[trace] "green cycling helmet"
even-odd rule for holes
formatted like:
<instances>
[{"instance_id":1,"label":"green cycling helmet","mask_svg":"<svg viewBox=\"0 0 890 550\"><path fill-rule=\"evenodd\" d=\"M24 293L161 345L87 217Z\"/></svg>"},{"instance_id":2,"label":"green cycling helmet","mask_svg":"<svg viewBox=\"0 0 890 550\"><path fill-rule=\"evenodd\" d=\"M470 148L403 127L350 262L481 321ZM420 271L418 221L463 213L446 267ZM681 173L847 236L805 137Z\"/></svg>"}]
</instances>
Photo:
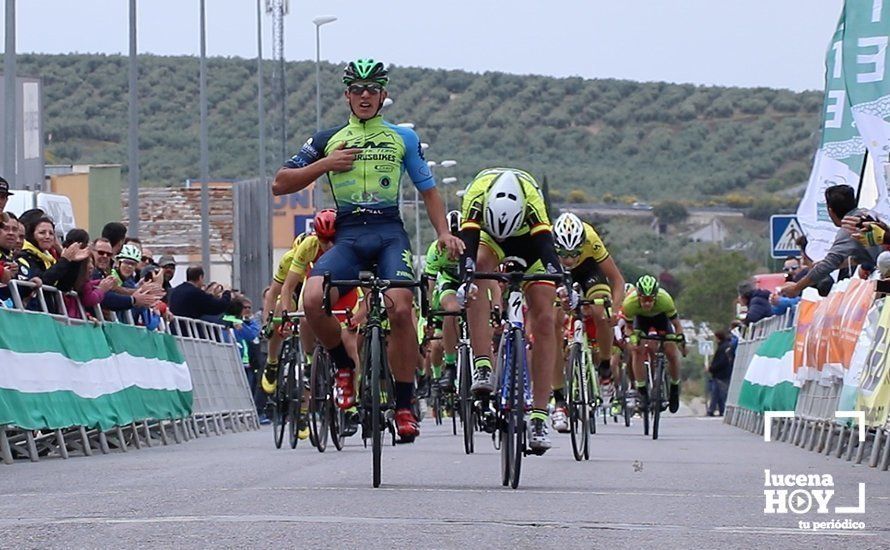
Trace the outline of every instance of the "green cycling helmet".
<instances>
[{"instance_id":1,"label":"green cycling helmet","mask_svg":"<svg viewBox=\"0 0 890 550\"><path fill-rule=\"evenodd\" d=\"M642 297L655 297L659 291L659 284L656 278L651 275L643 275L638 280L636 284L637 293Z\"/></svg>"},{"instance_id":2,"label":"green cycling helmet","mask_svg":"<svg viewBox=\"0 0 890 550\"><path fill-rule=\"evenodd\" d=\"M350 62L345 66L342 80L347 87L357 81L370 82L374 82L385 87L388 82L388 71L382 62L371 59L360 59Z\"/></svg>"}]
</instances>

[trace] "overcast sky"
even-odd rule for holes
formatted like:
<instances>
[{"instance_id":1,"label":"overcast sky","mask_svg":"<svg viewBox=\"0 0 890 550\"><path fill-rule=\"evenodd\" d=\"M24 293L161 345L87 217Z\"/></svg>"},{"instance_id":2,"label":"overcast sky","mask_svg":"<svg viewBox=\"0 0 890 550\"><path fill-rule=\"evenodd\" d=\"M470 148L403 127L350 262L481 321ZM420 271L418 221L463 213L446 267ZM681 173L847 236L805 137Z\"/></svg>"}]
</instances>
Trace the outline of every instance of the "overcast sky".
<instances>
[{"instance_id":1,"label":"overcast sky","mask_svg":"<svg viewBox=\"0 0 890 550\"><path fill-rule=\"evenodd\" d=\"M824 54L835 27L844 0L509 0L475 0L358 2L354 0L328 0L313 3L290 0L290 14L285 17L285 55L288 60L315 59L314 16L335 15L339 20L322 28L322 59L338 62L355 57L372 57L400 65L515 73L727 85L780 87L798 90L823 88ZM89 52L124 53L128 51L128 0L18 0L17 5L17 51L50 53ZM138 0L138 51L164 55L197 55L199 48L199 0ZM207 0L207 55L256 57L256 0ZM262 17L264 57L271 57L271 17Z\"/></svg>"}]
</instances>

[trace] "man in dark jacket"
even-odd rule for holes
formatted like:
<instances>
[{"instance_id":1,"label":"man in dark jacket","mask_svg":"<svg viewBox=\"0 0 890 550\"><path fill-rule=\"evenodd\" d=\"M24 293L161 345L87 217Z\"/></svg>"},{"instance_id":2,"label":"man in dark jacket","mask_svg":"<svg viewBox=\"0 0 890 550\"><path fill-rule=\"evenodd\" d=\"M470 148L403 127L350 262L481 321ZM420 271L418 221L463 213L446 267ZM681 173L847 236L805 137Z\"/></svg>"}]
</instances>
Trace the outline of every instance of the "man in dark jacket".
<instances>
[{"instance_id":1,"label":"man in dark jacket","mask_svg":"<svg viewBox=\"0 0 890 550\"><path fill-rule=\"evenodd\" d=\"M712 378L710 386L711 394L706 415L711 416L718 412L721 417L724 413L726 397L731 378L735 354L733 340L725 330L719 330L714 333L717 346L708 370Z\"/></svg>"},{"instance_id":2,"label":"man in dark jacket","mask_svg":"<svg viewBox=\"0 0 890 550\"><path fill-rule=\"evenodd\" d=\"M200 267L189 267L186 272L186 281L171 290L168 305L170 311L177 316L197 319L210 315L222 315L228 308L231 301L231 291L222 292L218 297L204 291L204 270Z\"/></svg>"},{"instance_id":3,"label":"man in dark jacket","mask_svg":"<svg viewBox=\"0 0 890 550\"><path fill-rule=\"evenodd\" d=\"M747 307L747 314L743 322L747 325L751 324L773 315L773 311L772 306L769 300L770 294L768 291L756 288L753 283L748 280L738 285L739 304Z\"/></svg>"}]
</instances>

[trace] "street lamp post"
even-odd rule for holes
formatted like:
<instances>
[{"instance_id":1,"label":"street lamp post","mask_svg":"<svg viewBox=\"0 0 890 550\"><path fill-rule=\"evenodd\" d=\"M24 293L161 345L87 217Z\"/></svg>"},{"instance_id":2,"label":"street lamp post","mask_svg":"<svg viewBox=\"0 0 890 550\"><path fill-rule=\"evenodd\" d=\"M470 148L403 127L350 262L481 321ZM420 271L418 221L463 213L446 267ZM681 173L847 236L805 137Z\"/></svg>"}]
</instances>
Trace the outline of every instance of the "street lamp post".
<instances>
[{"instance_id":1,"label":"street lamp post","mask_svg":"<svg viewBox=\"0 0 890 550\"><path fill-rule=\"evenodd\" d=\"M316 131L321 130L320 82L320 27L326 24L336 21L338 17L332 16L319 16L312 21L316 29L316 122ZM320 187L317 180L313 188L313 205L318 211L320 200Z\"/></svg>"}]
</instances>

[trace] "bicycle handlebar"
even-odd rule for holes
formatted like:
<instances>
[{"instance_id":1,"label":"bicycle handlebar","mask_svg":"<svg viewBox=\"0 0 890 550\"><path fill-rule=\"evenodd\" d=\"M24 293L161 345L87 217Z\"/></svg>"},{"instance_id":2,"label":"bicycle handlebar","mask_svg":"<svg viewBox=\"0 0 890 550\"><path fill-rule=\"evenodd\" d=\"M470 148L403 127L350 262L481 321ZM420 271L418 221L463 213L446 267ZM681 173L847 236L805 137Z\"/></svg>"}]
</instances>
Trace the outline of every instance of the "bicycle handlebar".
<instances>
[{"instance_id":1,"label":"bicycle handlebar","mask_svg":"<svg viewBox=\"0 0 890 550\"><path fill-rule=\"evenodd\" d=\"M428 316L429 305L427 297L426 275L419 280L392 280L379 278L371 271L360 271L358 279L348 280L333 280L329 271L324 274L323 289L323 308L327 314L331 316L330 290L331 286L363 287L370 288L371 292L380 292L392 288L401 288L410 289L420 287L420 293L421 311L424 316Z\"/></svg>"},{"instance_id":2,"label":"bicycle handlebar","mask_svg":"<svg viewBox=\"0 0 890 550\"><path fill-rule=\"evenodd\" d=\"M498 272L468 272L469 279L493 280L510 284L518 284L523 282L540 281L550 281L556 283L562 283L566 281L566 274L554 274L546 273L528 274L518 271L504 273Z\"/></svg>"}]
</instances>

